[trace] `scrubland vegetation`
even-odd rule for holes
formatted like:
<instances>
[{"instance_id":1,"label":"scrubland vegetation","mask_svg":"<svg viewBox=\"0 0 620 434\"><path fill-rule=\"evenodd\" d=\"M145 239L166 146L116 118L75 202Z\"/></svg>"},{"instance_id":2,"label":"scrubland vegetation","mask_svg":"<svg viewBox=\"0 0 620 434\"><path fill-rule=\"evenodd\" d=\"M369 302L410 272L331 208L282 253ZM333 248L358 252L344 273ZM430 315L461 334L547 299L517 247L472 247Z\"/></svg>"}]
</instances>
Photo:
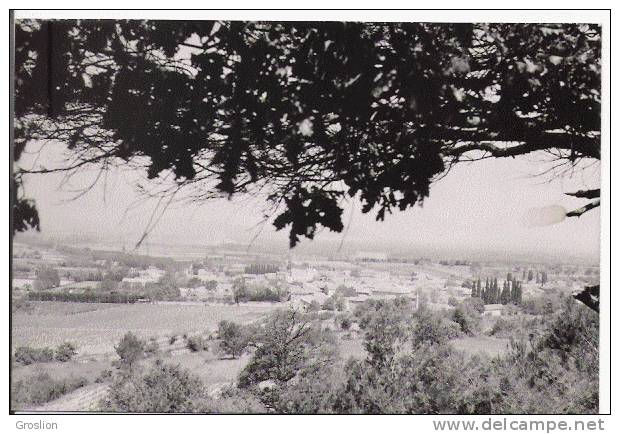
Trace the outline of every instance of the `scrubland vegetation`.
<instances>
[{"instance_id":1,"label":"scrubland vegetation","mask_svg":"<svg viewBox=\"0 0 620 434\"><path fill-rule=\"evenodd\" d=\"M339 324L358 324L365 348L361 356L343 358L340 349L342 330L329 328L316 315L290 310L277 310L261 321L243 326L228 322L220 323L218 336L222 353L234 358L246 351L252 355L233 383L211 395L198 376L176 364L159 361L116 373L108 394L101 404L106 410L151 412L316 413L401 413L426 414L451 413L478 414L501 413L596 413L598 409L598 315L571 299L565 299L560 309L549 317L530 320L520 317L498 319L489 331L481 332L482 317L466 302L449 311L436 312L425 309L415 311L407 299L396 299L392 301L373 301L360 306L353 314L339 320ZM509 348L502 356L472 355L456 349L451 342L460 336L485 334L509 336Z\"/></svg>"}]
</instances>

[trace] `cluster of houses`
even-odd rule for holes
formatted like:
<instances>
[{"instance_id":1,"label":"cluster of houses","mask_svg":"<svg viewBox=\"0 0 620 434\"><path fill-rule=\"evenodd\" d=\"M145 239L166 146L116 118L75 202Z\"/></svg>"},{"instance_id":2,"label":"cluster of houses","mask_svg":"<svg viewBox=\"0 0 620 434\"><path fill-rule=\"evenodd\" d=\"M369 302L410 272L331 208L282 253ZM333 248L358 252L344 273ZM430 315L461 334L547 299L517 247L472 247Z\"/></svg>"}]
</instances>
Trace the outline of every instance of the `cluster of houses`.
<instances>
[{"instance_id":1,"label":"cluster of houses","mask_svg":"<svg viewBox=\"0 0 620 434\"><path fill-rule=\"evenodd\" d=\"M359 252L354 257L338 261L315 258L295 261L272 257L269 265L264 265L265 258L245 257L237 253L213 255L200 264L189 261L182 275L177 277L181 298L188 301L211 302L233 302L236 285L241 281L246 288L279 290L288 297L282 301L301 308L322 306L337 294L339 302L347 310L370 299L390 299L398 297L408 297L418 306L424 302L436 309L448 308L452 302L470 297L469 291L451 281L445 270L436 271L431 264L421 265L416 271L400 272L387 271L385 265L388 259L384 252ZM138 291L147 288L149 284L158 284L166 274L165 270L152 266L142 269L131 269L118 284L118 291ZM90 270L85 268L70 270L59 263L55 268L62 272L60 289L80 291L97 288L98 281L68 281L65 276ZM23 274L13 277L13 287L18 288L32 282L33 276ZM485 305L485 315L497 316L503 314L504 305Z\"/></svg>"},{"instance_id":2,"label":"cluster of houses","mask_svg":"<svg viewBox=\"0 0 620 434\"><path fill-rule=\"evenodd\" d=\"M130 277L124 277L119 284L119 290L139 290L144 288L148 283L158 283L165 274L164 270L152 266L146 269L142 269L138 270L134 269L130 270Z\"/></svg>"}]
</instances>

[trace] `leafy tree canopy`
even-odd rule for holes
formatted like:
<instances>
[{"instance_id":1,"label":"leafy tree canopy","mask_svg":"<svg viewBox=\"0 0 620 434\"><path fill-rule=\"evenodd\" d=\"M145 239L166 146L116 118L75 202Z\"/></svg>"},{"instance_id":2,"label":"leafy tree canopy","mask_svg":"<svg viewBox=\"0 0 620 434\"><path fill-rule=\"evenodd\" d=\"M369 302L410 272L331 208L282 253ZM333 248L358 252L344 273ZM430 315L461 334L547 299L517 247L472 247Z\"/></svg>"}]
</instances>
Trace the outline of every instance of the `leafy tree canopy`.
<instances>
[{"instance_id":1,"label":"leafy tree canopy","mask_svg":"<svg viewBox=\"0 0 620 434\"><path fill-rule=\"evenodd\" d=\"M14 159L18 161L28 141L55 140L67 144L69 155L64 167L16 169L14 230L40 227L36 207L23 196L22 174L63 170L72 173L96 163L102 171L117 163L143 166L154 183L148 193L172 198L181 188L195 201L244 192L263 192L272 206L277 229L289 228L291 247L303 236L312 239L319 225L338 232L343 229L341 200L359 196L363 212L375 211L378 221L394 209L404 210L428 197L430 184L458 161L546 152L563 168L571 168L582 159L600 159L600 78L601 34L598 26L579 24L435 24L425 23L138 21L77 20L47 21L22 20L16 24L15 129ZM578 215L598 205L598 191L576 192L592 202L568 215Z\"/></svg>"}]
</instances>

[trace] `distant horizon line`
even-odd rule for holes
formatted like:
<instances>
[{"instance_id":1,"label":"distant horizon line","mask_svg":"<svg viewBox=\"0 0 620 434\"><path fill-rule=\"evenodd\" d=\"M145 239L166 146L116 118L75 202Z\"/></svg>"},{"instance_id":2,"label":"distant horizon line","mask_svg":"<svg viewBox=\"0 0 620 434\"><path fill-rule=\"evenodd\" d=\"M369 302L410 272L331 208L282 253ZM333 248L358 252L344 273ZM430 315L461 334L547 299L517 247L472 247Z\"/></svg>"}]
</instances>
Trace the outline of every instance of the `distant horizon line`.
<instances>
[{"instance_id":1,"label":"distant horizon line","mask_svg":"<svg viewBox=\"0 0 620 434\"><path fill-rule=\"evenodd\" d=\"M190 242L179 240L172 242L160 240L152 240L136 249L128 248L126 253L142 254L156 246L161 247L193 248L199 251L187 253L200 253L202 249L229 247L246 249L246 253L251 254L267 253L285 255L295 254L305 256L319 256L327 258L341 255L348 256L361 252L381 252L395 258L409 257L451 260L466 259L472 261L488 261L494 259L502 261L529 262L554 262L558 263L593 262L600 266L600 252L590 252L579 255L567 254L560 252L537 252L526 249L509 251L501 248L466 247L449 248L445 246L422 243L404 242L400 245L395 241L386 240L382 243L348 239L339 251L325 252L325 246L341 244L339 240L314 240L291 249L283 246L280 240L254 242L249 249L246 243L231 239L211 242ZM89 234L61 233L29 232L15 234L13 241L19 242L21 238L52 242L56 241L69 245L95 243L107 245L101 247L116 247L120 252L124 245L121 239L123 235L114 235L110 237L95 239L98 235L94 233ZM150 256L162 256L151 251ZM473 259L472 255L481 256ZM174 256L169 253L164 256Z\"/></svg>"}]
</instances>

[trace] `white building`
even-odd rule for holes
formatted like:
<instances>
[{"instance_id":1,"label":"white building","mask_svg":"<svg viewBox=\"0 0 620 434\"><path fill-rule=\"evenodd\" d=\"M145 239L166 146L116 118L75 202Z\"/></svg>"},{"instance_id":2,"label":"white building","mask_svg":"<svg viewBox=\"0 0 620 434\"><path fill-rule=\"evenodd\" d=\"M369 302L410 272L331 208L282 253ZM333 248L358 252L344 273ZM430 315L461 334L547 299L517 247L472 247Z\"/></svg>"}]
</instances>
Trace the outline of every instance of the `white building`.
<instances>
[{"instance_id":1,"label":"white building","mask_svg":"<svg viewBox=\"0 0 620 434\"><path fill-rule=\"evenodd\" d=\"M500 316L502 315L505 308L505 306L501 304L488 304L484 306L484 311L483 315L488 316Z\"/></svg>"}]
</instances>

